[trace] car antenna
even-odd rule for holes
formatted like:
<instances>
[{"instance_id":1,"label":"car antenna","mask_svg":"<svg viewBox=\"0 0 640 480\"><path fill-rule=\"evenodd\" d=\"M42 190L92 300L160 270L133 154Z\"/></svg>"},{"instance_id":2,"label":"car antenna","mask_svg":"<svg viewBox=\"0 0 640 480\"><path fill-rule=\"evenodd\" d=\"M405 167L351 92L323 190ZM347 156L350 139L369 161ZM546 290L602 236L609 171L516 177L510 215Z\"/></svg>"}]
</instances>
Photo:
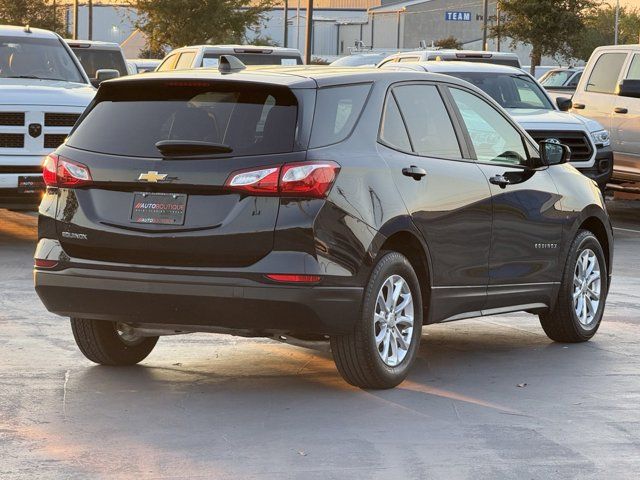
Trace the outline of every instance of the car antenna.
<instances>
[{"instance_id":1,"label":"car antenna","mask_svg":"<svg viewBox=\"0 0 640 480\"><path fill-rule=\"evenodd\" d=\"M23 31L26 33L32 33L31 29L30 28L29 24L26 24L24 27Z\"/></svg>"},{"instance_id":2,"label":"car antenna","mask_svg":"<svg viewBox=\"0 0 640 480\"><path fill-rule=\"evenodd\" d=\"M218 68L219 72L223 73L231 73L241 71L246 69L246 65L240 60L236 57L232 55L220 55L219 60Z\"/></svg>"}]
</instances>

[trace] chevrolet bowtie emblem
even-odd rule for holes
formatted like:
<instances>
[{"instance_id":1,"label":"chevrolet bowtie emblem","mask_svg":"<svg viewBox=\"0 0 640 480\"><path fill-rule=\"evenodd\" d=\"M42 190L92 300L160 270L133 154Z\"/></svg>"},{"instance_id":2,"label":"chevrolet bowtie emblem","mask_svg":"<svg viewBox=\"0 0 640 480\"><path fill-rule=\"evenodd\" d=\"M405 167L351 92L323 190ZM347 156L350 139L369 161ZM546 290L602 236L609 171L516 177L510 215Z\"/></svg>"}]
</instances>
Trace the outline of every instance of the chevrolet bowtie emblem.
<instances>
[{"instance_id":1,"label":"chevrolet bowtie emblem","mask_svg":"<svg viewBox=\"0 0 640 480\"><path fill-rule=\"evenodd\" d=\"M156 171L149 171L146 173L141 173L138 178L138 181L145 181L153 183L157 183L158 182L166 179L167 178L167 174L160 174Z\"/></svg>"}]
</instances>

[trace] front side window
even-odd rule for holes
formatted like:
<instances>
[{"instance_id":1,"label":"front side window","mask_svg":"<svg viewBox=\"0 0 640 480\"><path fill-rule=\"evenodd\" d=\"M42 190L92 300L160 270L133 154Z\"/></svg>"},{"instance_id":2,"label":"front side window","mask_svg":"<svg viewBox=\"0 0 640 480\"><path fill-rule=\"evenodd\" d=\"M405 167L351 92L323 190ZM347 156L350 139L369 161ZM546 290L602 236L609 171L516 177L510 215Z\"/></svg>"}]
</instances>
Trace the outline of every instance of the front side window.
<instances>
[{"instance_id":1,"label":"front side window","mask_svg":"<svg viewBox=\"0 0 640 480\"><path fill-rule=\"evenodd\" d=\"M350 135L362 111L371 88L371 84L360 84L356 85L331 87L319 89L317 95L316 106L310 144L312 148L338 143Z\"/></svg>"},{"instance_id":2,"label":"front side window","mask_svg":"<svg viewBox=\"0 0 640 480\"><path fill-rule=\"evenodd\" d=\"M22 37L0 36L0 78L18 78L52 80L60 80L69 82L86 83L77 65L73 60L72 55L57 38L36 38Z\"/></svg>"},{"instance_id":3,"label":"front side window","mask_svg":"<svg viewBox=\"0 0 640 480\"><path fill-rule=\"evenodd\" d=\"M627 57L627 53L605 53L598 58L591 73L586 86L586 90L590 92L603 93L611 94L615 92L617 85L617 81L623 65Z\"/></svg>"},{"instance_id":4,"label":"front side window","mask_svg":"<svg viewBox=\"0 0 640 480\"><path fill-rule=\"evenodd\" d=\"M419 155L441 158L461 159L462 155L455 131L443 101L436 86L426 85L405 85L394 88L393 92L406 123L414 152Z\"/></svg>"},{"instance_id":5,"label":"front side window","mask_svg":"<svg viewBox=\"0 0 640 480\"><path fill-rule=\"evenodd\" d=\"M470 136L478 161L485 162L526 166L528 163L528 156L520 132L486 101L466 91L455 88L451 88L450 90Z\"/></svg>"}]
</instances>

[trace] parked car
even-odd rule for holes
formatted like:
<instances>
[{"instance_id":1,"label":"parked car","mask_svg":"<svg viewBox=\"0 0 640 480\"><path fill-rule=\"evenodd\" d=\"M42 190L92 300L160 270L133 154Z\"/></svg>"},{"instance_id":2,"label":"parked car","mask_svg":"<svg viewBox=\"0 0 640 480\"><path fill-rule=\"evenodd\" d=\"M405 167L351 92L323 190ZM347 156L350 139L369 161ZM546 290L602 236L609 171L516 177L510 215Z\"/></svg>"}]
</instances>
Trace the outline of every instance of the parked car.
<instances>
[{"instance_id":1,"label":"parked car","mask_svg":"<svg viewBox=\"0 0 640 480\"><path fill-rule=\"evenodd\" d=\"M123 53L119 44L111 42L82 40L71 40L67 39L66 42L71 48L83 67L91 82L97 88L102 81L130 74Z\"/></svg>"},{"instance_id":2,"label":"parked car","mask_svg":"<svg viewBox=\"0 0 640 480\"><path fill-rule=\"evenodd\" d=\"M521 64L517 55L513 53L505 52L494 52L482 51L438 49L433 50L419 49L420 50L407 51L401 52L391 55L383 60L378 66L387 65L393 63L414 63L428 61L459 61L485 63L504 65L520 68Z\"/></svg>"},{"instance_id":3,"label":"parked car","mask_svg":"<svg viewBox=\"0 0 640 480\"><path fill-rule=\"evenodd\" d=\"M250 46L246 45L199 45L180 48L172 51L161 62L155 71L165 71L198 68L217 68L219 64L220 55L232 55L247 65L301 65L303 61L299 50L291 48Z\"/></svg>"},{"instance_id":4,"label":"parked car","mask_svg":"<svg viewBox=\"0 0 640 480\"><path fill-rule=\"evenodd\" d=\"M136 59L128 59L127 63L132 74L145 73L153 71L159 66L162 60L156 59L145 59L140 58Z\"/></svg>"},{"instance_id":5,"label":"parked car","mask_svg":"<svg viewBox=\"0 0 640 480\"><path fill-rule=\"evenodd\" d=\"M573 111L595 120L605 126L611 133L611 141L614 154L614 163L612 180L613 188L638 192L640 180L640 45L623 45L598 47L591 56L573 96Z\"/></svg>"},{"instance_id":6,"label":"parked car","mask_svg":"<svg viewBox=\"0 0 640 480\"><path fill-rule=\"evenodd\" d=\"M94 96L95 92L77 59L61 38L53 32L34 28L14 26L0 26L0 208L33 209L39 204L44 188L42 177L42 162L46 156L62 143L84 109Z\"/></svg>"},{"instance_id":7,"label":"parked car","mask_svg":"<svg viewBox=\"0 0 640 480\"><path fill-rule=\"evenodd\" d=\"M431 61L407 65L398 65L384 68L407 68L436 73L451 75L471 83L485 92L503 107L536 141L551 140L568 145L571 149L571 164L597 184L603 192L611 176L613 161L613 154L610 146L609 133L598 122L564 111L570 109L571 101L561 100L555 106L545 91L531 75L517 68L505 66L480 63Z\"/></svg>"},{"instance_id":8,"label":"parked car","mask_svg":"<svg viewBox=\"0 0 640 480\"><path fill-rule=\"evenodd\" d=\"M554 99L554 100L559 97L571 97L575 91L584 70L584 67L572 67L568 68L558 68L551 70L541 77L540 82L547 91L550 97Z\"/></svg>"},{"instance_id":9,"label":"parked car","mask_svg":"<svg viewBox=\"0 0 640 480\"><path fill-rule=\"evenodd\" d=\"M368 52L366 53L356 53L344 56L332 62L329 66L348 67L373 67L390 55L390 52Z\"/></svg>"},{"instance_id":10,"label":"parked car","mask_svg":"<svg viewBox=\"0 0 640 480\"><path fill-rule=\"evenodd\" d=\"M106 82L68 140L45 162L44 175L49 187L40 210L39 239L35 255L35 289L49 311L71 318L72 333L87 359L109 366L139 363L153 350L159 335L192 332L220 332L298 342L329 339L337 369L350 384L370 388L392 388L405 378L418 350L423 324L523 310L538 315L548 337L561 342L582 342L592 337L600 325L610 280L613 244L610 223L601 195L594 183L566 164L568 147L548 141L539 146L495 101L472 85L453 77L412 71L280 67L240 70L237 59L221 57L220 73L214 70L147 74Z\"/></svg>"}]
</instances>

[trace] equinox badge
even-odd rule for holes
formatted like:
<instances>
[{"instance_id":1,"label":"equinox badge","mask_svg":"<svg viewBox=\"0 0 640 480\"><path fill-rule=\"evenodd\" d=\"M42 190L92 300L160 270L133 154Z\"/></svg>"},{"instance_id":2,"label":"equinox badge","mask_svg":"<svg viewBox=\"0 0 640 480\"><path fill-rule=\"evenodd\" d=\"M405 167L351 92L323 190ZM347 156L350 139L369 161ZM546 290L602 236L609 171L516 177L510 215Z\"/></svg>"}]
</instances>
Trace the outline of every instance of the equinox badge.
<instances>
[{"instance_id":1,"label":"equinox badge","mask_svg":"<svg viewBox=\"0 0 640 480\"><path fill-rule=\"evenodd\" d=\"M160 174L156 171L149 171L146 173L141 173L138 178L138 181L145 181L153 183L157 183L158 182L166 179L167 178L167 174Z\"/></svg>"}]
</instances>

